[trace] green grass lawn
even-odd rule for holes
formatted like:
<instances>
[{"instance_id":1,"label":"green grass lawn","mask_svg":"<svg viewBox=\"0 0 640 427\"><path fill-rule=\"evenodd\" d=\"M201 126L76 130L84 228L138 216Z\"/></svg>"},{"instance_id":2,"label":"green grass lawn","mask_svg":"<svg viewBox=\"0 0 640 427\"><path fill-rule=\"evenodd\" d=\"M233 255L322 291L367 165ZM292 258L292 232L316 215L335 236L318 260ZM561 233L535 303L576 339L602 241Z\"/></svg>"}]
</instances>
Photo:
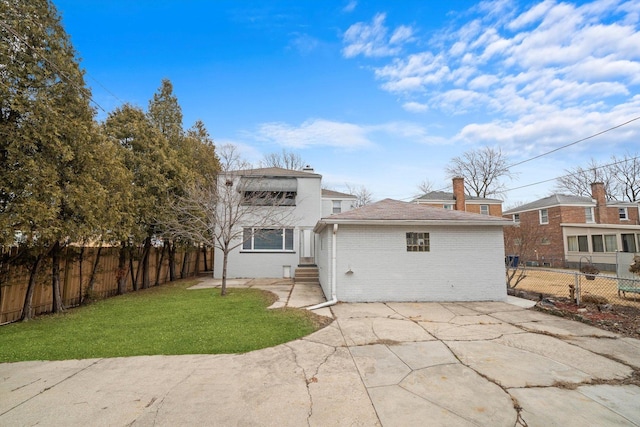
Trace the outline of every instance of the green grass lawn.
<instances>
[{"instance_id":1,"label":"green grass lawn","mask_svg":"<svg viewBox=\"0 0 640 427\"><path fill-rule=\"evenodd\" d=\"M326 325L327 320L306 310L294 309L266 310L275 299L275 295L264 291L248 289L229 289L227 296L221 298L219 289L186 290L195 281L183 281L107 299L57 315L42 316L31 321L0 326L0 362L35 360L54 360L151 355L242 353L276 345L302 337Z\"/></svg>"}]
</instances>

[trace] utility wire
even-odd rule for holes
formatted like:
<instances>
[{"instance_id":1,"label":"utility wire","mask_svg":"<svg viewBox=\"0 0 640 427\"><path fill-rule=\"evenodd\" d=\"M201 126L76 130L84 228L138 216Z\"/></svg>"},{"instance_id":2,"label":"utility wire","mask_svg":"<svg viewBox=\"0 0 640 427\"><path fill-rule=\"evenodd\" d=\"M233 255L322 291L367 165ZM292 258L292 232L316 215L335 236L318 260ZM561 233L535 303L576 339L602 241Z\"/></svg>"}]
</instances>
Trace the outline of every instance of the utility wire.
<instances>
[{"instance_id":1,"label":"utility wire","mask_svg":"<svg viewBox=\"0 0 640 427\"><path fill-rule=\"evenodd\" d=\"M52 67L58 74L62 78L63 78L77 90L80 92L86 91L86 88L81 88L64 73L51 61L42 54L37 49L30 45L26 39L19 33L10 26L4 21L0 19L0 24L3 28L9 32L21 42L35 53L44 61ZM106 113L108 112L96 101L89 95L89 100L94 104L101 110ZM11 42L11 40L4 38L9 42Z\"/></svg>"}]
</instances>

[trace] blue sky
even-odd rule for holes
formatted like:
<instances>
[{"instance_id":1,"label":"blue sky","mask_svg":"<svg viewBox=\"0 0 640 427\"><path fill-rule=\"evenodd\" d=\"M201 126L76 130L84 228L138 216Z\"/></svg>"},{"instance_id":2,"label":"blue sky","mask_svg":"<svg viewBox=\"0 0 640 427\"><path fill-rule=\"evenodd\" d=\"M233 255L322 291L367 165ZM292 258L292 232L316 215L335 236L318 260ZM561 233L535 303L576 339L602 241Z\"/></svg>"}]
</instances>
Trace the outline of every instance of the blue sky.
<instances>
[{"instance_id":1,"label":"blue sky","mask_svg":"<svg viewBox=\"0 0 640 427\"><path fill-rule=\"evenodd\" d=\"M444 171L448 161L468 150L488 146L501 149L515 164L640 116L640 0L552 1L378 1L334 0L320 1L240 1L54 0L79 56L95 101L108 112L126 102L145 108L164 77L171 80L183 111L186 128L201 118L217 144L236 143L249 161L258 162L265 154L285 149L297 152L323 176L325 185L342 192L346 185L367 187L377 198L411 199L421 181L430 180L436 189L451 190ZM605 163L611 156L640 153L640 119L624 127L513 168L518 177L506 183L509 189L561 176L565 169L586 165L592 158ZM553 192L553 181L504 193L505 208L545 196ZM99 120L107 115L99 110Z\"/></svg>"}]
</instances>

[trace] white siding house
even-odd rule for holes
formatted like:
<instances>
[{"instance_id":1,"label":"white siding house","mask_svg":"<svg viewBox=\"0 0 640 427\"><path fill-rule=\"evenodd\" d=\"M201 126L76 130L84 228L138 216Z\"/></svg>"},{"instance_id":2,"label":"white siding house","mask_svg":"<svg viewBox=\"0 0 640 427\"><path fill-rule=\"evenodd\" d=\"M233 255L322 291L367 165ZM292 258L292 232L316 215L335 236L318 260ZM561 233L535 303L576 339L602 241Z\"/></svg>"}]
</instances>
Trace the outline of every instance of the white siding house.
<instances>
[{"instance_id":1,"label":"white siding house","mask_svg":"<svg viewBox=\"0 0 640 427\"><path fill-rule=\"evenodd\" d=\"M322 217L323 217L348 211L354 208L357 200L356 196L331 190L322 189Z\"/></svg>"},{"instance_id":2,"label":"white siding house","mask_svg":"<svg viewBox=\"0 0 640 427\"><path fill-rule=\"evenodd\" d=\"M503 227L512 223L497 217L442 209L387 199L352 211L321 218L315 229L318 236L317 262L321 285L327 299L335 297L338 301L351 302L401 301L457 301L506 300L504 261Z\"/></svg>"},{"instance_id":3,"label":"white siding house","mask_svg":"<svg viewBox=\"0 0 640 427\"><path fill-rule=\"evenodd\" d=\"M239 191L271 192L275 194L284 195L285 201L277 206L265 206L264 210L271 209L271 216L275 219L273 225L260 218L261 213L260 208L253 208L253 216L247 215L241 218L237 225L238 230L243 230L243 237L237 239L238 246L228 256L227 278L237 278L260 277L271 278L292 277L294 271L304 258L312 259L314 255L314 238L313 229L321 215L321 175L313 173L313 169L298 171L276 168L261 168L244 171L237 171L233 173L234 186L239 180L242 184ZM222 278L223 255L221 250L216 248L214 258L214 277Z\"/></svg>"}]
</instances>

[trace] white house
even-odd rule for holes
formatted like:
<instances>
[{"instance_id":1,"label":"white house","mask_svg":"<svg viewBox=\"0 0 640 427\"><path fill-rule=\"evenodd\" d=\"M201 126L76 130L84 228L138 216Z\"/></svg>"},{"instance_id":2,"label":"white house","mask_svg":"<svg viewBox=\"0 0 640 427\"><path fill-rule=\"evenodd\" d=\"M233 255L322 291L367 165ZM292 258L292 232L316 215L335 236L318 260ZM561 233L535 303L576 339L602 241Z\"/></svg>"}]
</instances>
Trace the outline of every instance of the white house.
<instances>
[{"instance_id":1,"label":"white house","mask_svg":"<svg viewBox=\"0 0 640 427\"><path fill-rule=\"evenodd\" d=\"M326 189L322 189L322 217L345 212L354 208L357 200L357 197L353 195Z\"/></svg>"},{"instance_id":2,"label":"white house","mask_svg":"<svg viewBox=\"0 0 640 427\"><path fill-rule=\"evenodd\" d=\"M255 216L245 215L238 222L237 227L243 229L243 235L236 243L243 243L232 251L228 256L227 277L232 278L261 277L275 278L292 277L293 272L298 265L312 261L314 256L314 239L313 228L321 217L321 175L315 174L311 168L300 171L277 168L261 168L242 171L235 171L229 175L233 177L233 185L238 185L238 191L248 195L252 192L259 194L265 193L278 195L274 199L265 198L264 210L270 209L275 223L271 224L260 218L260 207L253 207ZM218 278L222 276L223 253L217 248L214 257L214 277ZM270 200L279 200L278 206L267 206ZM219 179L227 179L224 175Z\"/></svg>"},{"instance_id":3,"label":"white house","mask_svg":"<svg viewBox=\"0 0 640 427\"><path fill-rule=\"evenodd\" d=\"M316 262L318 266L321 285L327 299L348 302L404 301L461 301L506 300L504 261L503 227L512 223L502 218L386 199L379 202L346 212L322 218L314 229L317 235Z\"/></svg>"}]
</instances>

